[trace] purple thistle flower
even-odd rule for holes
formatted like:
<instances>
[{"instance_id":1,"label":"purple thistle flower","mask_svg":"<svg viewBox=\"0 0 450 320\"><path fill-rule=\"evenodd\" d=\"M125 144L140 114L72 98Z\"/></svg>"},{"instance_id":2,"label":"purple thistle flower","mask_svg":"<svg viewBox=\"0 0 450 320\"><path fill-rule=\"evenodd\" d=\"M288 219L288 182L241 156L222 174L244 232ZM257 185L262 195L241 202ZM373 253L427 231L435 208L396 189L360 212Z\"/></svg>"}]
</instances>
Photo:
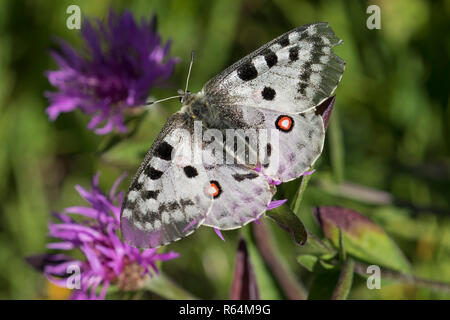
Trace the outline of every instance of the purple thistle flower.
<instances>
[{"instance_id":1,"label":"purple thistle flower","mask_svg":"<svg viewBox=\"0 0 450 320\"><path fill-rule=\"evenodd\" d=\"M159 273L155 263L157 260L164 261L178 257L178 253L172 252L158 254L155 249L147 249L142 251L121 241L118 236L120 220L120 207L123 196L122 192L116 194L116 189L124 176L120 177L114 184L108 196L104 195L99 189L98 174L93 178L92 190L88 191L80 186L76 186L77 192L90 204L86 206L67 207L62 213L53 213L58 222L49 224L49 236L60 240L46 245L50 249L68 250L79 249L85 258L80 260L64 254L38 255L27 258L28 262L38 269L43 271L49 280L60 286L67 287L69 273L67 268L77 266L80 270L80 287L72 292L71 299L104 299L109 285L115 285L122 290L138 290L154 272ZM74 220L70 214L77 214L80 219Z\"/></svg>"},{"instance_id":2,"label":"purple thistle flower","mask_svg":"<svg viewBox=\"0 0 450 320\"><path fill-rule=\"evenodd\" d=\"M157 32L155 17L150 21L142 20L140 26L135 22L131 13L126 11L119 15L110 10L107 23L96 20L92 22L85 18L81 31L81 35L85 43L84 55L76 51L67 43L61 39L57 40L61 48L61 53L51 52L52 57L59 66L59 70L49 71L46 74L51 84L60 90L56 92L45 92L50 101L50 105L46 111L51 121L56 119L60 113L72 111L78 109L92 117L87 129L94 130L96 134L107 134L115 128L120 132L124 132L128 129L124 126L124 112L129 109L143 105L152 87L164 84L165 80L171 75L177 58L166 58L170 47L170 42L163 45Z\"/></svg>"}]
</instances>

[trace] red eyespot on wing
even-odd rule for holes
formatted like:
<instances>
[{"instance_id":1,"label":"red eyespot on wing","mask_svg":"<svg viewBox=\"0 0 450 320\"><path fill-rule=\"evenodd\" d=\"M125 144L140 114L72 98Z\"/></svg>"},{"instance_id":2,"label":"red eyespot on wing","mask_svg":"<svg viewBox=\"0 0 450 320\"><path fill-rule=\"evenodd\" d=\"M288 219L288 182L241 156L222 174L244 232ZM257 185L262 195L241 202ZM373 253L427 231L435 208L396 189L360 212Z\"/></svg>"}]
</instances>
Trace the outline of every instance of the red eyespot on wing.
<instances>
[{"instance_id":1,"label":"red eyespot on wing","mask_svg":"<svg viewBox=\"0 0 450 320\"><path fill-rule=\"evenodd\" d=\"M222 192L222 190L220 184L216 181L210 181L210 185L207 188L206 193L212 196L213 196L214 199L219 197Z\"/></svg>"},{"instance_id":2,"label":"red eyespot on wing","mask_svg":"<svg viewBox=\"0 0 450 320\"><path fill-rule=\"evenodd\" d=\"M286 115L282 115L278 117L275 124L277 129L287 132L291 130L292 130L294 123L293 118L289 116Z\"/></svg>"}]
</instances>

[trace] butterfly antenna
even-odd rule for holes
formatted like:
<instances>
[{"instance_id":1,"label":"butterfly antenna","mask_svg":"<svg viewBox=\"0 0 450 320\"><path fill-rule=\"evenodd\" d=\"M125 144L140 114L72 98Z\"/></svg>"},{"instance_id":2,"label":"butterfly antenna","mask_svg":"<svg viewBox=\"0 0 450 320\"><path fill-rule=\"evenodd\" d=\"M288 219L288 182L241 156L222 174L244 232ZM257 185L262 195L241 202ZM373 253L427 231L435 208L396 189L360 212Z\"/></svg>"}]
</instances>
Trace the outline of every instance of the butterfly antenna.
<instances>
[{"instance_id":1,"label":"butterfly antenna","mask_svg":"<svg viewBox=\"0 0 450 320\"><path fill-rule=\"evenodd\" d=\"M189 82L190 77L193 63L194 59L194 51L192 51L191 54L191 59L188 73L186 83L185 93L186 91L187 93Z\"/></svg>"},{"instance_id":2,"label":"butterfly antenna","mask_svg":"<svg viewBox=\"0 0 450 320\"><path fill-rule=\"evenodd\" d=\"M173 96L166 98L154 101L148 101L144 104L147 106L155 104L161 102L172 99L177 98L184 97L181 95L175 95L177 96Z\"/></svg>"},{"instance_id":3,"label":"butterfly antenna","mask_svg":"<svg viewBox=\"0 0 450 320\"><path fill-rule=\"evenodd\" d=\"M173 96L166 98L154 101L148 101L144 104L147 106L162 102L168 100L176 98L182 98L185 94L187 91L189 83L190 76L192 68L194 57L194 51L192 51L191 54L191 59L188 74L186 82L186 87L184 92L178 91L179 95Z\"/></svg>"}]
</instances>

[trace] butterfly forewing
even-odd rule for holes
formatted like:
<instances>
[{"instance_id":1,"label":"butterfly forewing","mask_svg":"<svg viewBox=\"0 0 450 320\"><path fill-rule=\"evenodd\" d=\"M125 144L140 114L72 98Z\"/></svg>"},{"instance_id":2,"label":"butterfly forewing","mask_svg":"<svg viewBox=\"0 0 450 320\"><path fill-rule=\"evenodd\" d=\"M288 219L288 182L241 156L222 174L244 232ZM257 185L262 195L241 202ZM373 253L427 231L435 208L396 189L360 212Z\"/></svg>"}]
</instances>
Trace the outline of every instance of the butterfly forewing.
<instances>
[{"instance_id":1,"label":"butterfly forewing","mask_svg":"<svg viewBox=\"0 0 450 320\"><path fill-rule=\"evenodd\" d=\"M346 63L332 52L332 47L342 42L335 35L327 23L317 23L304 26L291 31L270 42L246 57L242 59L209 81L204 87L203 91L210 99L211 103L223 105L244 105L257 108L265 108L280 111L286 113L299 113L313 108L322 102L333 93L342 76Z\"/></svg>"},{"instance_id":2,"label":"butterfly forewing","mask_svg":"<svg viewBox=\"0 0 450 320\"><path fill-rule=\"evenodd\" d=\"M212 196L206 192L209 185L209 179L203 166L193 162L191 156L194 151L191 139L193 124L192 120L177 112L169 119L158 137L153 144L140 168L134 178L123 204L121 219L121 228L124 239L132 245L143 248L148 247L157 247L177 240L190 234L202 224L208 213L212 204Z\"/></svg>"}]
</instances>

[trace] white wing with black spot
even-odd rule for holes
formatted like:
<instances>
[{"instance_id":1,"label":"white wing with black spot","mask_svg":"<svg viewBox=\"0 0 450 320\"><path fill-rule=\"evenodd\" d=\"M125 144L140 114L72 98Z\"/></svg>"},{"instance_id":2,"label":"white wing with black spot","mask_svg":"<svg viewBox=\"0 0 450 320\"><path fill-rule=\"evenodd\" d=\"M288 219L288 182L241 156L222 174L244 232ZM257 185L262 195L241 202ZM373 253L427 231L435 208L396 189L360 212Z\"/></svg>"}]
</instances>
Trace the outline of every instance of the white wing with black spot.
<instances>
[{"instance_id":1,"label":"white wing with black spot","mask_svg":"<svg viewBox=\"0 0 450 320\"><path fill-rule=\"evenodd\" d=\"M149 151L131 185L122 207L121 228L124 239L132 245L139 247L157 247L187 236L202 224L221 229L232 229L240 227L260 217L270 202L275 189L268 181L286 182L298 177L311 167L322 152L325 134L321 104L332 95L342 77L346 63L332 52L332 48L341 43L327 23L315 23L298 28L284 34L234 64L205 84L201 92L196 94L186 93L183 97L183 109L170 118ZM201 164L191 158L199 149L185 137L191 137L195 127L194 120L204 120L201 126L203 131ZM234 135L231 143L224 140L231 129ZM257 144L251 142L255 131L257 136ZM209 153L216 146L217 152ZM184 134L180 129L189 131Z\"/></svg>"},{"instance_id":2,"label":"white wing with black spot","mask_svg":"<svg viewBox=\"0 0 450 320\"><path fill-rule=\"evenodd\" d=\"M261 167L263 173L274 180L284 182L294 180L310 169L320 155L323 149L325 136L325 131L323 119L314 109L297 115L293 114L283 114L265 109L258 109L264 116L264 122L266 127L271 129L271 134L276 133L277 139L268 139L270 146L268 150L267 158Z\"/></svg>"},{"instance_id":3,"label":"white wing with black spot","mask_svg":"<svg viewBox=\"0 0 450 320\"><path fill-rule=\"evenodd\" d=\"M190 234L203 223L212 205L212 196L206 192L209 185L209 178L202 164L194 164L191 157L194 151L191 139L193 125L191 120L185 115L177 113L170 118L153 144L135 176L126 196L123 202L121 217L121 228L124 239L127 243L140 248L157 247L177 240Z\"/></svg>"},{"instance_id":4,"label":"white wing with black spot","mask_svg":"<svg viewBox=\"0 0 450 320\"><path fill-rule=\"evenodd\" d=\"M229 165L216 166L208 170L207 173L211 180L211 184L217 186L217 191L214 196L211 210L203 224L207 226L213 227L224 230L236 229L260 217L266 211L267 207L271 200L275 189L270 187L264 175L243 165Z\"/></svg>"},{"instance_id":5,"label":"white wing with black spot","mask_svg":"<svg viewBox=\"0 0 450 320\"><path fill-rule=\"evenodd\" d=\"M227 128L233 129L234 134L245 148L246 152L242 153L237 149L228 148L227 153L232 154L231 158L238 164L245 163L249 169L254 169L259 165L266 176L277 181L286 182L297 178L310 168L320 155L323 149L325 134L324 123L319 108L297 114L283 113L269 109L236 105L226 106L213 105L212 108L220 115L221 123L225 124ZM257 139L251 139L252 135L254 131ZM253 162L249 161L251 159L257 159ZM243 141L248 141L244 145Z\"/></svg>"},{"instance_id":6,"label":"white wing with black spot","mask_svg":"<svg viewBox=\"0 0 450 320\"><path fill-rule=\"evenodd\" d=\"M332 52L332 48L341 43L327 23L316 23L300 27L284 34L237 62L212 79L204 86L203 91L211 103L219 105L243 105L251 107L271 109L290 114L299 113L313 108L331 96L341 79L345 66L345 62Z\"/></svg>"}]
</instances>

